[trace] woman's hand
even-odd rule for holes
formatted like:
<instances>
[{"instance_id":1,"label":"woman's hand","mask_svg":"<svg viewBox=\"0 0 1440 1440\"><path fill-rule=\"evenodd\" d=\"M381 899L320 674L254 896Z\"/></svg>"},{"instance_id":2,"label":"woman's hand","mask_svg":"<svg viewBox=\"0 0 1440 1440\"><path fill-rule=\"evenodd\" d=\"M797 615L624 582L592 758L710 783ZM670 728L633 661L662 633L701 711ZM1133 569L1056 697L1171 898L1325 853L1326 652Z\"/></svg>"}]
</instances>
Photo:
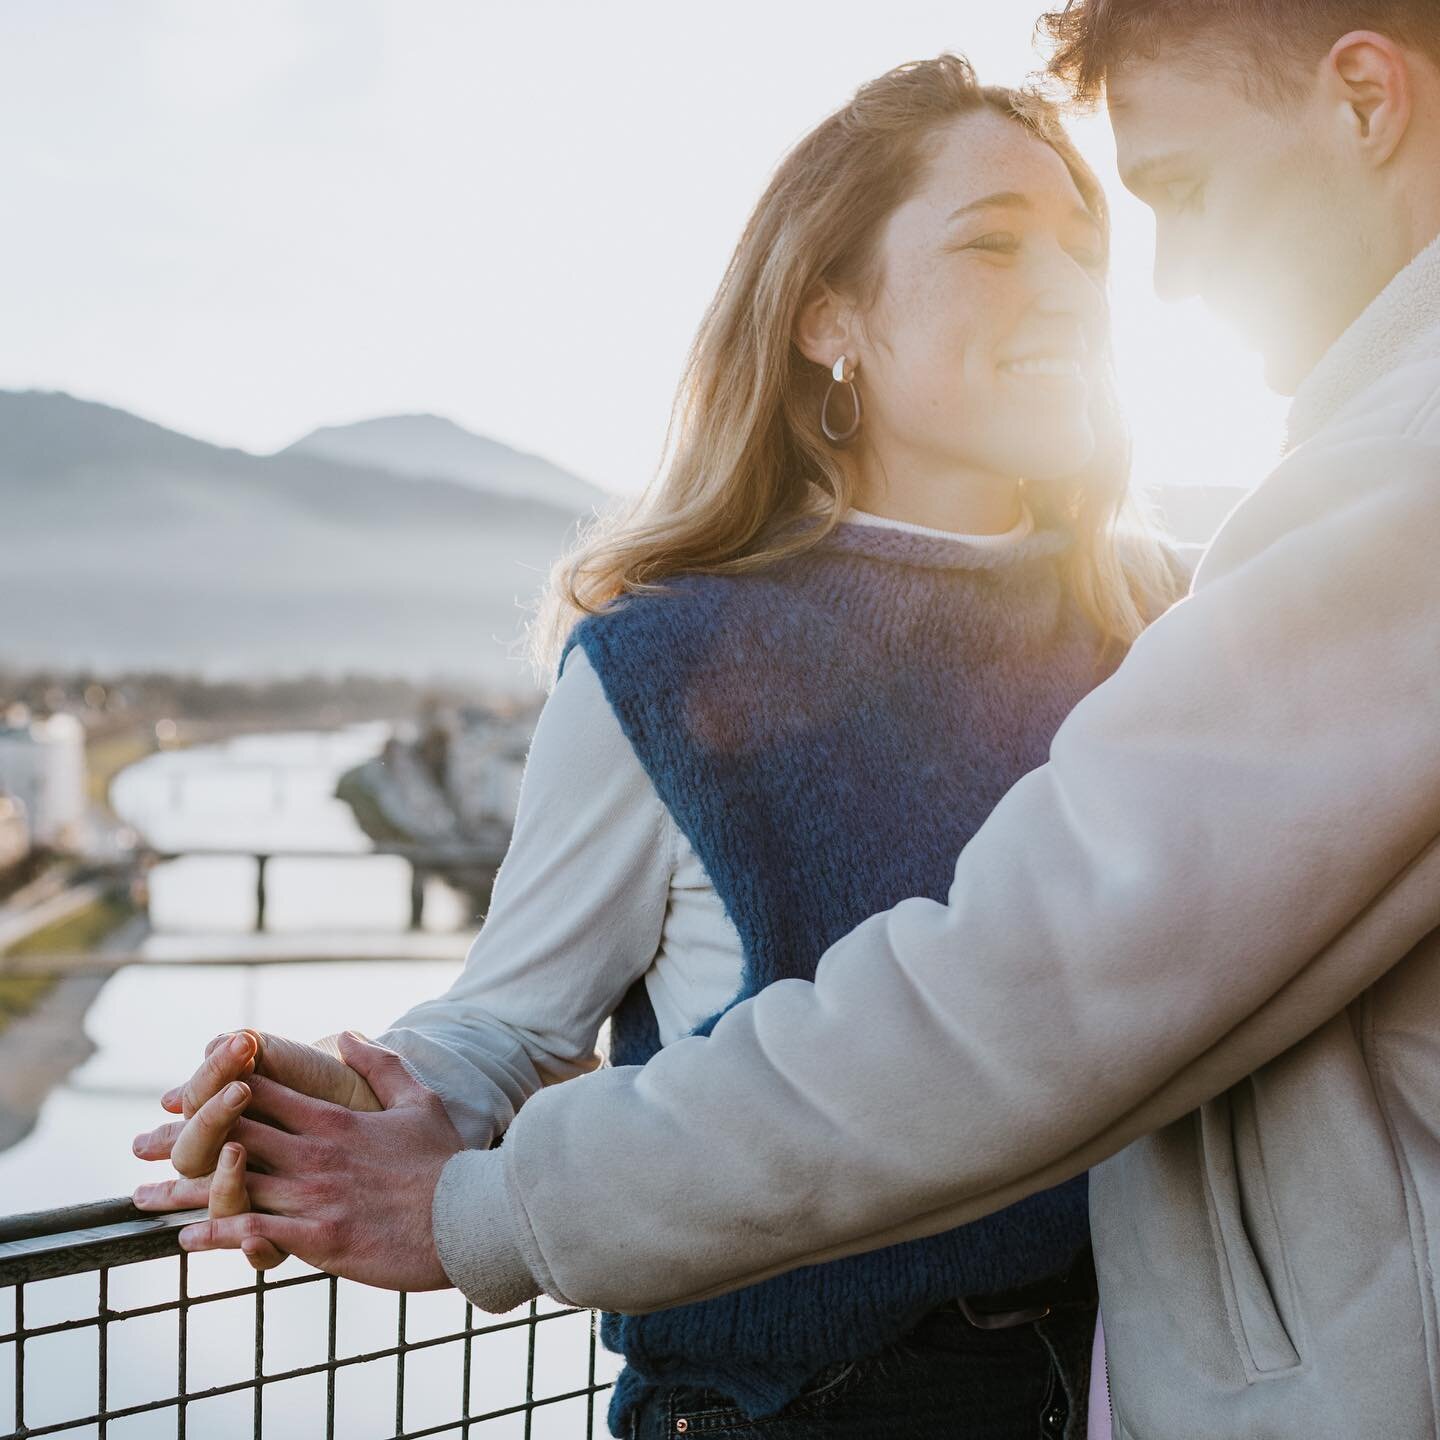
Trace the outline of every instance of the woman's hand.
<instances>
[{"instance_id":1,"label":"woman's hand","mask_svg":"<svg viewBox=\"0 0 1440 1440\"><path fill-rule=\"evenodd\" d=\"M305 1095L356 1111L379 1111L382 1107L367 1082L339 1057L337 1036L308 1044L250 1029L218 1035L207 1045L205 1058L190 1080L166 1093L161 1100L162 1108L186 1118L134 1137L134 1154L148 1160L170 1160L182 1176L197 1178L213 1172L219 1156L250 1096L243 1079L255 1073Z\"/></svg>"},{"instance_id":2,"label":"woman's hand","mask_svg":"<svg viewBox=\"0 0 1440 1440\"><path fill-rule=\"evenodd\" d=\"M300 1093L356 1111L376 1111L382 1108L367 1082L340 1058L337 1035L309 1044L256 1031L244 1030L217 1035L206 1047L205 1058L190 1080L162 1096L162 1107L185 1117L183 1123L171 1123L135 1137L133 1152L142 1159L170 1160L183 1179L139 1186L131 1198L137 1208L160 1211L208 1206L211 1217L228 1217L249 1210L243 1146L226 1146L250 1100L251 1090L242 1077L262 1075ZM286 1254L263 1240L244 1250L256 1270L281 1264Z\"/></svg>"}]
</instances>

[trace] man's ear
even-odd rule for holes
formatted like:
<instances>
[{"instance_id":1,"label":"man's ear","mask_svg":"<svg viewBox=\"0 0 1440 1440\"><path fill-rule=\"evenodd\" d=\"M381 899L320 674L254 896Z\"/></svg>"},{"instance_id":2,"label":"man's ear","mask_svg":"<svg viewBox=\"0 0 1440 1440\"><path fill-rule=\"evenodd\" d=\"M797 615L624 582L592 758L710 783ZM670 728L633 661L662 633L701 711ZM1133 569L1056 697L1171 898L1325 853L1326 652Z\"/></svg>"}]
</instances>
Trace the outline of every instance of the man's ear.
<instances>
[{"instance_id":1,"label":"man's ear","mask_svg":"<svg viewBox=\"0 0 1440 1440\"><path fill-rule=\"evenodd\" d=\"M828 287L823 285L818 287L801 308L796 320L794 335L794 344L806 358L829 371L842 354L858 362L857 331L853 306Z\"/></svg>"},{"instance_id":2,"label":"man's ear","mask_svg":"<svg viewBox=\"0 0 1440 1440\"><path fill-rule=\"evenodd\" d=\"M1409 64L1404 50L1390 38L1376 32L1354 31L1337 40L1323 65L1324 80L1351 141L1377 166L1391 159L1408 130L1414 106Z\"/></svg>"}]
</instances>

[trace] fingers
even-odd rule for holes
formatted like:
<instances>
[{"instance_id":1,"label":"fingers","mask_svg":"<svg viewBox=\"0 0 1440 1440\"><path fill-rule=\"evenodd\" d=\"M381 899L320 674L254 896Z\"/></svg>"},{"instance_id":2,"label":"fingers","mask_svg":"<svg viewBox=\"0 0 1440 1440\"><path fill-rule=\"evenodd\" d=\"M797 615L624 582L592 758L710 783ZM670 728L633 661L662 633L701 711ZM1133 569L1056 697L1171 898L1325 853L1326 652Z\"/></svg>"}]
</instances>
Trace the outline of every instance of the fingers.
<instances>
[{"instance_id":1,"label":"fingers","mask_svg":"<svg viewBox=\"0 0 1440 1440\"><path fill-rule=\"evenodd\" d=\"M163 1094L160 1104L171 1113L190 1117L227 1083L259 1072L298 1092L334 1103L354 1111L378 1111L384 1108L364 1080L340 1056L337 1036L309 1043L249 1030L216 1035L206 1046L205 1059L190 1081Z\"/></svg>"},{"instance_id":2,"label":"fingers","mask_svg":"<svg viewBox=\"0 0 1440 1440\"><path fill-rule=\"evenodd\" d=\"M268 1035L263 1041L258 1068L259 1072L302 1094L339 1105L352 1110L379 1110L383 1108L366 1083L340 1056L338 1044L332 1044L329 1039L308 1043Z\"/></svg>"},{"instance_id":3,"label":"fingers","mask_svg":"<svg viewBox=\"0 0 1440 1440\"><path fill-rule=\"evenodd\" d=\"M209 1179L208 1211L212 1219L244 1213L251 1208L247 1191L243 1147L232 1140L222 1147L215 1172Z\"/></svg>"},{"instance_id":4,"label":"fingers","mask_svg":"<svg viewBox=\"0 0 1440 1440\"><path fill-rule=\"evenodd\" d=\"M137 1209L149 1212L161 1212L210 1207L213 1176L184 1178L140 1185L133 1191L131 1199ZM243 1186L250 1206L283 1214L301 1214L313 1200L313 1195L288 1177L267 1175L252 1169L244 1170L243 1146L237 1146L242 1154Z\"/></svg>"},{"instance_id":5,"label":"fingers","mask_svg":"<svg viewBox=\"0 0 1440 1440\"><path fill-rule=\"evenodd\" d=\"M204 1059L190 1080L162 1096L161 1105L168 1111L190 1117L228 1084L253 1070L258 1052L258 1038L250 1031L239 1031L215 1037L207 1046Z\"/></svg>"},{"instance_id":6,"label":"fingers","mask_svg":"<svg viewBox=\"0 0 1440 1440\"><path fill-rule=\"evenodd\" d=\"M216 1171L209 1181L209 1213L212 1218L223 1218L243 1214L251 1208L251 1198L247 1190L244 1147L233 1141L223 1145ZM267 1239L257 1237L244 1241L241 1247L254 1270L267 1270L282 1264L287 1254Z\"/></svg>"},{"instance_id":7,"label":"fingers","mask_svg":"<svg viewBox=\"0 0 1440 1440\"><path fill-rule=\"evenodd\" d=\"M168 1155L174 1167L182 1175L194 1177L208 1174L216 1168L221 1147L230 1136L250 1097L250 1088L245 1082L234 1081L209 1099L187 1120L174 1138Z\"/></svg>"},{"instance_id":8,"label":"fingers","mask_svg":"<svg viewBox=\"0 0 1440 1440\"><path fill-rule=\"evenodd\" d=\"M210 1177L182 1178L138 1186L132 1194L132 1203L139 1209L149 1211L170 1211L206 1207L209 1202Z\"/></svg>"},{"instance_id":9,"label":"fingers","mask_svg":"<svg viewBox=\"0 0 1440 1440\"><path fill-rule=\"evenodd\" d=\"M135 1136L132 1142L132 1151L139 1158L149 1160L162 1160L170 1158L172 1148L175 1140L184 1128L184 1122L171 1122Z\"/></svg>"},{"instance_id":10,"label":"fingers","mask_svg":"<svg viewBox=\"0 0 1440 1440\"><path fill-rule=\"evenodd\" d=\"M179 1234L180 1247L187 1251L219 1249L241 1249L249 1256L263 1242L296 1255L308 1263L321 1268L328 1252L328 1228L316 1221L251 1211L240 1215L211 1219L184 1227Z\"/></svg>"},{"instance_id":11,"label":"fingers","mask_svg":"<svg viewBox=\"0 0 1440 1440\"><path fill-rule=\"evenodd\" d=\"M243 1145L249 1158L252 1180L257 1161L270 1172L288 1176L309 1175L317 1168L315 1146L317 1142L312 1138L292 1135L263 1122L242 1118L235 1123L232 1137Z\"/></svg>"},{"instance_id":12,"label":"fingers","mask_svg":"<svg viewBox=\"0 0 1440 1440\"><path fill-rule=\"evenodd\" d=\"M167 1211L208 1207L211 1218L226 1218L246 1213L251 1202L283 1208L296 1203L299 1198L286 1180L246 1172L244 1147L232 1141L223 1148L215 1175L196 1178L185 1178L137 1187L132 1196L132 1203L142 1211ZM288 1252L264 1237L253 1237L243 1241L240 1247L254 1270L266 1270L276 1267L288 1257Z\"/></svg>"},{"instance_id":13,"label":"fingers","mask_svg":"<svg viewBox=\"0 0 1440 1440\"><path fill-rule=\"evenodd\" d=\"M316 1133L333 1124L347 1113L344 1107L301 1094L273 1080L257 1075L250 1079L251 1100L246 1112L251 1116L273 1121L293 1133Z\"/></svg>"},{"instance_id":14,"label":"fingers","mask_svg":"<svg viewBox=\"0 0 1440 1440\"><path fill-rule=\"evenodd\" d=\"M352 1031L344 1031L339 1037L338 1044L341 1057L347 1065L365 1080L376 1097L387 1110L410 1103L429 1093L408 1070L398 1053L365 1038Z\"/></svg>"},{"instance_id":15,"label":"fingers","mask_svg":"<svg viewBox=\"0 0 1440 1440\"><path fill-rule=\"evenodd\" d=\"M247 1191L243 1147L233 1141L222 1147L216 1170L212 1175L186 1177L138 1186L132 1194L132 1201L140 1210L161 1211L207 1207L211 1216L229 1216L250 1209L250 1198Z\"/></svg>"}]
</instances>

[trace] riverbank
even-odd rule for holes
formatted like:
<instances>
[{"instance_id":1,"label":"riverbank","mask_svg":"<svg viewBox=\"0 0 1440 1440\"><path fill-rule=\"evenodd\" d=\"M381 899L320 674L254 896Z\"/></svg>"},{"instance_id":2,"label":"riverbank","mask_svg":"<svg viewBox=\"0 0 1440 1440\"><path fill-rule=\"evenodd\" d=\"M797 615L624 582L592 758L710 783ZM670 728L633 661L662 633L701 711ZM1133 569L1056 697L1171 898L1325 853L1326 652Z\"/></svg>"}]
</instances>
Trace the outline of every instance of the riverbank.
<instances>
[{"instance_id":1,"label":"riverbank","mask_svg":"<svg viewBox=\"0 0 1440 1440\"><path fill-rule=\"evenodd\" d=\"M23 974L5 974L7 961L19 959L33 961L49 954L66 955L97 949L138 916L128 897L105 885L99 883L62 894L34 908L39 914L28 929L25 914L8 919L8 932L25 931L20 937L0 946L0 1038L17 1019L30 1015L58 981L53 975L31 973L30 965ZM0 1072L5 1069L11 1058L0 1054Z\"/></svg>"}]
</instances>

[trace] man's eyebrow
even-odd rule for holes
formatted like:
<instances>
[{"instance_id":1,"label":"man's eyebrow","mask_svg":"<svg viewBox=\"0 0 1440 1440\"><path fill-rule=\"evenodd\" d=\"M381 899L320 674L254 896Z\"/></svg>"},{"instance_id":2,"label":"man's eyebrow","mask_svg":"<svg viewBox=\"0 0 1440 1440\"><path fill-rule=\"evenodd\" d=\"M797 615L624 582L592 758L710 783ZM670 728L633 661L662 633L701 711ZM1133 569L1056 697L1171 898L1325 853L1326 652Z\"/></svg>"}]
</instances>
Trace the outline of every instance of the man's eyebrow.
<instances>
[{"instance_id":1,"label":"man's eyebrow","mask_svg":"<svg viewBox=\"0 0 1440 1440\"><path fill-rule=\"evenodd\" d=\"M997 192L956 209L947 218L947 223L983 210L996 209L1008 209L1031 210L1035 208L1030 198L1018 192ZM1082 205L1076 205L1073 211L1074 217L1093 226L1098 226L1098 222L1093 214Z\"/></svg>"}]
</instances>

